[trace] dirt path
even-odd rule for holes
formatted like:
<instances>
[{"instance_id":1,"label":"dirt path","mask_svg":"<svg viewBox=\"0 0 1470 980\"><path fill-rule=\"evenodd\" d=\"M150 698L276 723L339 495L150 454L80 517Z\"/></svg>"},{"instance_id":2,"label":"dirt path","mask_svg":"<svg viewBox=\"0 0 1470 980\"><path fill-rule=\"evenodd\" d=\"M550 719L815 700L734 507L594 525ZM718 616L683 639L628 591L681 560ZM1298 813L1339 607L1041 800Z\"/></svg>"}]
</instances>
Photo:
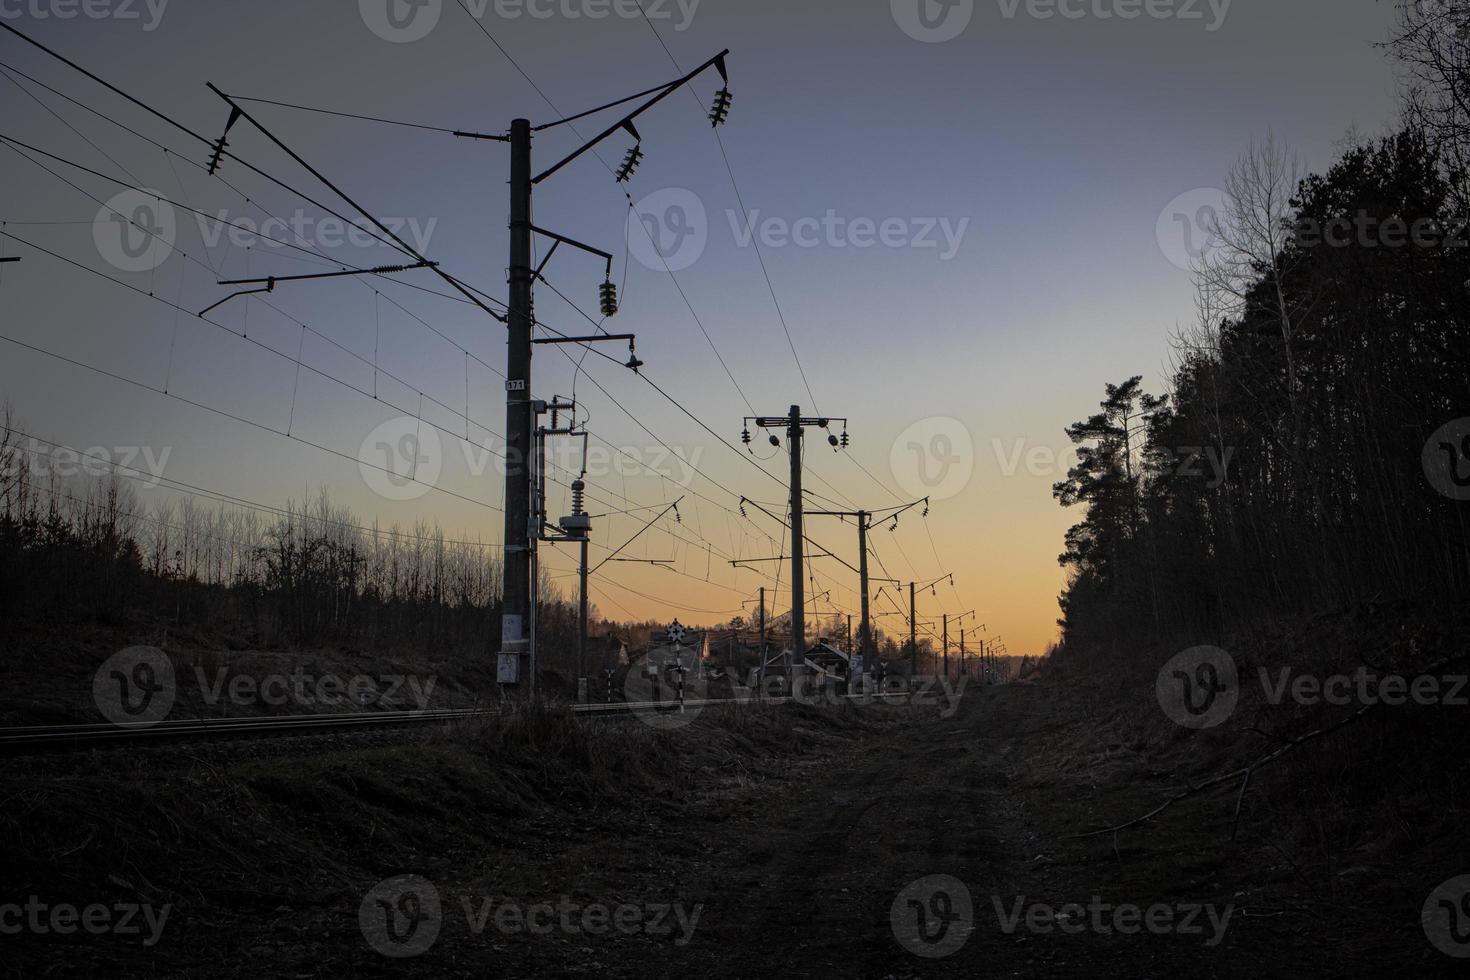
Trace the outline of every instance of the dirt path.
<instances>
[{"instance_id":1,"label":"dirt path","mask_svg":"<svg viewBox=\"0 0 1470 980\"><path fill-rule=\"evenodd\" d=\"M1410 964L1420 976L1454 975L1455 962L1428 948L1418 926L1418 904L1405 903L1397 916L1313 897L1289 869L1261 867L1255 853L1227 846L1229 806L1199 806L1127 840L1063 841L1069 834L1149 809L1163 794L1151 781L1094 788L1081 781L1030 778L1028 771L1054 718L1040 689L1012 688L969 697L955 717L923 723L857 756L829 760L780 793L773 805L702 830L720 844L707 859L689 862L684 898L705 905L698 932L687 946L649 949L642 975L720 977L1177 977L1223 978L1375 976ZM930 939L940 936L933 915L959 907L952 879L969 890L971 911L932 945L917 939L914 898L925 911ZM1007 933L1004 923L1021 909L1044 915L1041 906L1072 914L1064 928L1054 923L1028 928L1025 916ZM890 907L907 887L898 920L913 948L933 953L960 946L948 955L927 959L897 939Z\"/></svg>"}]
</instances>

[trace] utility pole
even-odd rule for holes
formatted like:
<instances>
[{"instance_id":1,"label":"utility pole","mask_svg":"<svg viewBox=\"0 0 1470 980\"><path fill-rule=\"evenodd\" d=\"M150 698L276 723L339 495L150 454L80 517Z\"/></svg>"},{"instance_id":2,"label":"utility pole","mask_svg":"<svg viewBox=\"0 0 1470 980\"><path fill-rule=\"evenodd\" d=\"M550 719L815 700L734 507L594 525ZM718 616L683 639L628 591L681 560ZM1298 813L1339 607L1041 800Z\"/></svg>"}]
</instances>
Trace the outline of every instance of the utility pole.
<instances>
[{"instance_id":1,"label":"utility pole","mask_svg":"<svg viewBox=\"0 0 1470 980\"><path fill-rule=\"evenodd\" d=\"M759 648L758 697L764 697L767 659L766 606L765 599L766 589L763 585L759 590L759 612L758 616L759 628Z\"/></svg>"},{"instance_id":2,"label":"utility pole","mask_svg":"<svg viewBox=\"0 0 1470 980\"><path fill-rule=\"evenodd\" d=\"M802 479L802 445L803 431L800 407L794 404L790 410L790 419L787 433L790 464L790 500L792 583L792 652L787 664L788 681L794 694L796 679L795 672L804 661L805 645L804 574L804 547Z\"/></svg>"},{"instance_id":3,"label":"utility pole","mask_svg":"<svg viewBox=\"0 0 1470 980\"><path fill-rule=\"evenodd\" d=\"M948 659L948 627L949 617L946 612L943 616L943 668L945 677L949 678Z\"/></svg>"},{"instance_id":4,"label":"utility pole","mask_svg":"<svg viewBox=\"0 0 1470 980\"><path fill-rule=\"evenodd\" d=\"M587 648L588 644L588 554L589 540L583 539L580 544L579 580L580 582L578 663L579 677L586 678L588 674Z\"/></svg>"},{"instance_id":5,"label":"utility pole","mask_svg":"<svg viewBox=\"0 0 1470 980\"><path fill-rule=\"evenodd\" d=\"M728 119L731 98L728 87L727 49L678 79L639 94L534 127L527 118L513 119L508 136L455 131L457 137L497 140L510 144L509 293L505 322L508 329L506 388L506 467L500 677L506 683L518 683L524 666L529 691L534 697L536 677L534 602L537 568L537 542L541 535L539 515L533 513L531 477L534 417L531 367L533 347L539 343L586 343L628 339L631 357L625 366L636 372L640 366L631 335L600 335L593 337L534 340L534 284L557 248L563 245L604 258L607 271L599 292L602 316L610 317L618 311L616 288L611 279L613 255L533 225L533 189L614 135L625 131L637 142L615 176L619 183L629 180L642 158L641 139L634 121L711 67L717 70L727 85L718 92L710 120L717 127ZM650 97L545 171L532 176L532 134L622 106L646 95ZM533 239L538 234L554 242L539 267L532 267ZM464 287L451 278L450 282L464 293Z\"/></svg>"},{"instance_id":6,"label":"utility pole","mask_svg":"<svg viewBox=\"0 0 1470 980\"><path fill-rule=\"evenodd\" d=\"M834 450L847 447L846 419L802 417L800 405L792 405L786 417L746 417L742 440L747 446L751 440L748 425L753 422L760 428L785 428L787 432L787 445L790 462L790 502L792 621L792 647L786 661L788 683L795 689L796 673L804 662L805 646L805 569L804 500L802 490L802 468L804 429L808 427L828 428L835 421L842 421L844 428L841 440L829 432L828 441ZM780 440L773 434L770 439L772 446L780 446Z\"/></svg>"},{"instance_id":7,"label":"utility pole","mask_svg":"<svg viewBox=\"0 0 1470 980\"><path fill-rule=\"evenodd\" d=\"M860 629L858 652L862 662L865 676L875 668L871 646L871 636L869 568L867 540L867 512L859 511L856 515L858 523L860 582Z\"/></svg>"},{"instance_id":8,"label":"utility pole","mask_svg":"<svg viewBox=\"0 0 1470 980\"><path fill-rule=\"evenodd\" d=\"M964 677L966 672L966 654L965 635L966 631L964 627L961 627L960 634L960 668L959 673L961 677Z\"/></svg>"},{"instance_id":9,"label":"utility pole","mask_svg":"<svg viewBox=\"0 0 1470 980\"><path fill-rule=\"evenodd\" d=\"M535 696L535 657L526 633L531 615L531 591L536 533L531 528L529 468L532 423L530 399L531 359L534 316L532 312L532 177L531 122L521 117L512 121L510 176L508 347L506 382L506 462L504 520L503 609L500 652L503 658L513 656L516 660L515 678L519 679L522 666L529 674L527 681L531 696Z\"/></svg>"},{"instance_id":10,"label":"utility pole","mask_svg":"<svg viewBox=\"0 0 1470 980\"><path fill-rule=\"evenodd\" d=\"M922 504L927 518L929 501L925 498L906 505L875 512L865 510L851 511L812 511L806 516L826 516L855 519L858 527L858 542L861 614L857 649L863 660L864 674L876 669L876 652L873 648L870 602L869 556L867 542L868 532L879 523L893 520L896 528L899 515Z\"/></svg>"},{"instance_id":11,"label":"utility pole","mask_svg":"<svg viewBox=\"0 0 1470 980\"><path fill-rule=\"evenodd\" d=\"M912 684L918 673L917 665L918 663L916 637L916 605L915 594L916 586L915 582L910 582L910 610L909 614L910 630L910 654L911 664L910 683Z\"/></svg>"}]
</instances>

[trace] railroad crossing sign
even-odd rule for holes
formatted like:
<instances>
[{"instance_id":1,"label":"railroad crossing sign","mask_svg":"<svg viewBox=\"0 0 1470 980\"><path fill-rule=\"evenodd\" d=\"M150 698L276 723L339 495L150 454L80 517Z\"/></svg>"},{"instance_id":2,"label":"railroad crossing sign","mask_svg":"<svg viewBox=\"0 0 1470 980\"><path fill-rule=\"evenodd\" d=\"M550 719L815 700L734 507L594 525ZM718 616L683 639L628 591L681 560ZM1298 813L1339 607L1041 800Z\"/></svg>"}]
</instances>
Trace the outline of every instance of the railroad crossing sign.
<instances>
[{"instance_id":1,"label":"railroad crossing sign","mask_svg":"<svg viewBox=\"0 0 1470 980\"><path fill-rule=\"evenodd\" d=\"M676 619L671 623L666 632L667 638L676 645L681 645L687 636L687 632L684 626Z\"/></svg>"}]
</instances>

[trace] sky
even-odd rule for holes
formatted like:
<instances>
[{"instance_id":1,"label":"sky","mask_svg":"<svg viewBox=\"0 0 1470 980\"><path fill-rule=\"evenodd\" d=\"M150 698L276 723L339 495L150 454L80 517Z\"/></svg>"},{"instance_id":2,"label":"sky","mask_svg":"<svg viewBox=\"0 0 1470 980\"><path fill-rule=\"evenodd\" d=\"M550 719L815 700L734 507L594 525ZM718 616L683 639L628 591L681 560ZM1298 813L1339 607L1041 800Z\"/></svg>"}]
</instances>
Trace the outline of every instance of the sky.
<instances>
[{"instance_id":1,"label":"sky","mask_svg":"<svg viewBox=\"0 0 1470 980\"><path fill-rule=\"evenodd\" d=\"M242 102L282 142L443 269L499 300L505 298L508 153L504 143L457 138L441 129L501 134L517 116L547 123L671 80L727 48L733 110L718 132L704 118L720 79L709 71L637 121L645 160L626 185L612 177L633 140L622 132L536 187L536 224L612 253L623 308L604 328L636 335L644 378L624 369L627 346L599 344L601 355L544 346L533 363L535 397L574 396L590 432L589 506L595 521L594 563L674 501L683 501L620 556L675 560L671 567L614 562L594 576L592 599L605 615L715 623L744 612L762 584L781 610L789 577L770 561L739 569L730 560L785 555L781 525L741 497L785 516L786 450L739 440L747 415L845 418L850 449L834 453L816 429L805 454L809 508L885 510L927 496L930 502L871 532L874 578L937 583L917 601L922 620L951 616L1018 653L1040 653L1055 637L1064 530L1078 519L1050 496L1071 461L1065 426L1094 412L1105 385L1139 373L1156 392L1167 382L1171 334L1195 317L1188 258L1191 224L1250 140L1272 132L1320 171L1349 131L1372 136L1394 125L1398 87L1382 50L1395 14L1387 0L847 0L645 0L646 21L629 0L255 0L0 0L0 18L210 140L222 131L230 110L212 91L424 125L424 129ZM275 506L327 490L366 523L437 523L453 535L500 541L503 486L492 452L502 445L505 329L427 271L290 284L193 316L233 291L217 281L327 271L323 256L360 268L405 263L403 254L345 229L328 211L360 216L245 121L230 131L230 150L311 200L230 161L208 176L209 147L0 31L0 136L35 148L0 147L1 249L23 260L0 269L0 389L33 435L180 482ZM593 333L603 261L560 248L537 291L537 319L568 335ZM819 614L857 612L855 525L814 516L807 533L837 556L813 562ZM537 133L539 172L615 121L615 112ZM561 588L574 588L575 551L547 547L542 560ZM894 613L893 584L879 583L875 612ZM117 222L120 209L153 225L151 237ZM551 484L549 510L570 511L565 486ZM580 468L571 443L555 447L559 465Z\"/></svg>"}]
</instances>

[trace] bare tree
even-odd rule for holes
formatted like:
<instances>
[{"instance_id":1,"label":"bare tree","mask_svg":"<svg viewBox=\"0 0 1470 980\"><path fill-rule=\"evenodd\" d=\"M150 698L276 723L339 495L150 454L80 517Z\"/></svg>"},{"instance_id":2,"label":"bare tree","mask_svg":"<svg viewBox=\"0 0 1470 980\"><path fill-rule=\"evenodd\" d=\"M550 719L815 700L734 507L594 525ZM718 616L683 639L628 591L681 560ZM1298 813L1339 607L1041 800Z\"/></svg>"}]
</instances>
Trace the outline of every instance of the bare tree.
<instances>
[{"instance_id":1,"label":"bare tree","mask_svg":"<svg viewBox=\"0 0 1470 980\"><path fill-rule=\"evenodd\" d=\"M1405 114L1408 124L1422 132L1452 170L1463 173L1470 158L1470 0L1404 0L1400 5L1398 32L1387 46L1399 62L1405 90ZM1461 211L1466 208L1468 188L1456 180L1453 188Z\"/></svg>"}]
</instances>

